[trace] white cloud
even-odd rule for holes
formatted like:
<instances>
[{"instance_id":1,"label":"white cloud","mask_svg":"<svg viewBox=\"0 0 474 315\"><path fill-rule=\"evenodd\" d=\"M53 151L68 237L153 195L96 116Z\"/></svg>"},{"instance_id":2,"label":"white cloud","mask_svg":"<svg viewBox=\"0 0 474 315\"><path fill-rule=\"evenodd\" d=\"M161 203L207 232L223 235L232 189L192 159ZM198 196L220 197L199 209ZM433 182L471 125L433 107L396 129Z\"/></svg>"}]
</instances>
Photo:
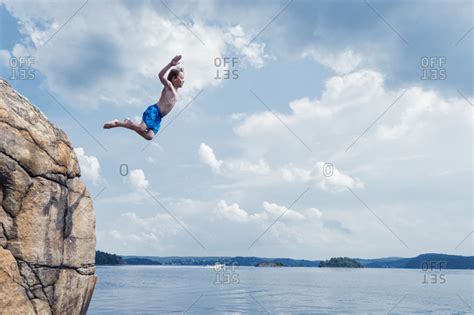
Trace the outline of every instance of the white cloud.
<instances>
[{"instance_id":1,"label":"white cloud","mask_svg":"<svg viewBox=\"0 0 474 315\"><path fill-rule=\"evenodd\" d=\"M77 148L74 148L74 153L75 151L81 170L81 174L84 178L92 181L96 186L100 180L100 164L98 160L95 156L90 155L90 156L86 155L84 150L81 146Z\"/></svg>"},{"instance_id":2,"label":"white cloud","mask_svg":"<svg viewBox=\"0 0 474 315\"><path fill-rule=\"evenodd\" d=\"M392 102L392 93L395 94L399 91L390 92L385 90L384 83L384 77L381 73L368 69L361 69L359 71L344 75L337 75L332 77L327 80L321 97L320 102L323 106L330 108L335 112L347 110L351 107L377 108L378 101L382 101L385 106L388 97Z\"/></svg>"},{"instance_id":3,"label":"white cloud","mask_svg":"<svg viewBox=\"0 0 474 315\"><path fill-rule=\"evenodd\" d=\"M319 187L324 190L328 190L333 186L335 190L340 191L345 190L346 187L353 188L363 188L364 184L358 179L354 179L347 175L339 171L335 166L326 164L326 163L320 161L316 163L315 174L315 179L318 183Z\"/></svg>"},{"instance_id":4,"label":"white cloud","mask_svg":"<svg viewBox=\"0 0 474 315\"><path fill-rule=\"evenodd\" d=\"M286 167L282 167L279 171L282 178L284 180L291 183L294 182L307 182L312 181L314 177L313 173L315 169L305 169L292 166L294 165L290 165Z\"/></svg>"},{"instance_id":5,"label":"white cloud","mask_svg":"<svg viewBox=\"0 0 474 315\"><path fill-rule=\"evenodd\" d=\"M425 133L429 127L433 127L444 120L446 116L455 117L459 124L466 126L472 125L472 117L470 117L468 102L464 99L460 98L444 99L433 90L424 90L418 87L414 87L407 90L396 104L404 109L400 115L398 121L394 122L391 127L387 124L382 124L377 128L376 135L380 140L397 140L409 134ZM472 104L473 99L469 100Z\"/></svg>"},{"instance_id":6,"label":"white cloud","mask_svg":"<svg viewBox=\"0 0 474 315\"><path fill-rule=\"evenodd\" d=\"M297 182L302 183L312 183L323 190L344 191L346 187L353 188L364 188L363 182L357 178L353 178L348 175L341 172L332 164L319 161L307 169L293 166L292 164L278 168L272 173L269 165L265 160L261 159L256 164L243 159L218 160L215 155L213 149L204 143L201 143L199 151L200 160L211 168L215 173L234 178L242 178L245 174L260 175L259 178L253 178L254 183L259 181L264 186L267 182L264 177L270 180L276 180L281 179L286 182L293 183Z\"/></svg>"},{"instance_id":7,"label":"white cloud","mask_svg":"<svg viewBox=\"0 0 474 315\"><path fill-rule=\"evenodd\" d=\"M274 111L278 118L270 111L266 111L252 114L240 121L236 121L234 131L238 136L252 138L260 142L273 143L269 138L280 139L291 139L293 143L297 140L290 134L281 121L302 139L308 139L307 135L313 135L318 129L327 133L326 127L335 128L334 121L336 115L345 115L355 109L359 111L359 117L367 113L367 110L391 102L396 98L396 93L384 91L383 77L380 73L370 70L361 70L350 74L332 77L327 80L320 99L311 99L307 97L297 99L289 103L290 114ZM340 122L337 127L341 126Z\"/></svg>"},{"instance_id":8,"label":"white cloud","mask_svg":"<svg viewBox=\"0 0 474 315\"><path fill-rule=\"evenodd\" d=\"M222 166L223 162L222 160L217 160L212 148L205 144L206 143L202 143L200 144L199 153L200 161L210 166L213 171L218 172Z\"/></svg>"},{"instance_id":9,"label":"white cloud","mask_svg":"<svg viewBox=\"0 0 474 315\"><path fill-rule=\"evenodd\" d=\"M240 208L240 206L236 203L235 203L228 205L225 200L220 200L217 204L216 214L217 214L231 221L241 222L246 221L248 221L250 217L246 211Z\"/></svg>"},{"instance_id":10,"label":"white cloud","mask_svg":"<svg viewBox=\"0 0 474 315\"><path fill-rule=\"evenodd\" d=\"M109 234L112 238L117 239L122 239L123 237L121 233L119 231L115 230L111 230L110 232L109 230Z\"/></svg>"},{"instance_id":11,"label":"white cloud","mask_svg":"<svg viewBox=\"0 0 474 315\"><path fill-rule=\"evenodd\" d=\"M246 117L247 114L245 113L232 113L231 115L231 119L234 120L239 120L245 117Z\"/></svg>"},{"instance_id":12,"label":"white cloud","mask_svg":"<svg viewBox=\"0 0 474 315\"><path fill-rule=\"evenodd\" d=\"M372 70L362 69L346 75L337 75L328 79L319 98L312 99L305 97L297 99L289 103L290 112L273 110L279 119L284 122L285 126L269 111L259 112L247 115L243 120L234 121L234 132L243 151L254 156L278 156L280 161L291 160L294 165L305 165L309 161L301 159L302 155L296 153L305 150L300 140L317 155L317 159L338 163L339 167L345 167L349 161L339 162L343 157L356 151L353 147L349 153L343 153L357 138L355 147L361 150L371 144L385 147L377 151L399 151L407 150L413 154L419 153L419 143L431 143L434 150L437 146L434 139L441 139L450 145L456 145L448 139L454 136L447 134L444 130L456 130L456 124L468 133L472 126L472 109L466 100L460 97L443 98L433 90L426 90L416 86L407 87L403 89L390 89L385 86L383 74ZM309 181L313 175L313 167L308 167L280 167L282 178L288 181L296 180ZM323 179L322 188L332 184L358 187L357 183L337 172L330 178ZM393 140L398 140L399 147L394 147ZM275 170L280 168L272 165Z\"/></svg>"},{"instance_id":13,"label":"white cloud","mask_svg":"<svg viewBox=\"0 0 474 315\"><path fill-rule=\"evenodd\" d=\"M267 174L270 172L270 168L267 163L264 159L260 159L255 163L244 159L240 159L218 160L212 148L204 143L201 143L199 150L199 155L201 162L211 167L211 168L215 173L222 174L228 176L237 176L245 174Z\"/></svg>"},{"instance_id":14,"label":"white cloud","mask_svg":"<svg viewBox=\"0 0 474 315\"><path fill-rule=\"evenodd\" d=\"M252 222L263 223L269 220L275 220L281 215L280 221L300 221L305 219L305 216L296 211L277 204L265 201L262 204L263 211L250 214L245 210L240 207L237 203L227 204L225 200L220 200L217 204L215 214L230 221L239 222ZM305 211L315 217L314 212L319 210L311 208Z\"/></svg>"},{"instance_id":15,"label":"white cloud","mask_svg":"<svg viewBox=\"0 0 474 315\"><path fill-rule=\"evenodd\" d=\"M322 217L322 213L319 209L315 208L310 208L306 210L306 212L307 216L311 218L318 218Z\"/></svg>"},{"instance_id":16,"label":"white cloud","mask_svg":"<svg viewBox=\"0 0 474 315\"><path fill-rule=\"evenodd\" d=\"M297 244L309 244L306 242L308 234L306 234L299 228L294 226L290 226L278 220L258 241L253 247L270 246L275 245L279 247L284 246L289 246L293 247Z\"/></svg>"},{"instance_id":17,"label":"white cloud","mask_svg":"<svg viewBox=\"0 0 474 315\"><path fill-rule=\"evenodd\" d=\"M226 41L231 45L244 56L246 57L250 64L258 68L264 67L263 66L266 58L267 59L271 57L265 53L265 44L263 43L251 42L252 38L247 35L241 25L237 25L228 29L230 30L225 34Z\"/></svg>"},{"instance_id":18,"label":"white cloud","mask_svg":"<svg viewBox=\"0 0 474 315\"><path fill-rule=\"evenodd\" d=\"M276 218L284 213L284 215L280 218L283 220L292 220L296 221L300 220L304 220L306 218L301 214L293 210L277 204L264 201L263 203L263 207L266 212L272 217Z\"/></svg>"},{"instance_id":19,"label":"white cloud","mask_svg":"<svg viewBox=\"0 0 474 315\"><path fill-rule=\"evenodd\" d=\"M113 221L111 226L105 236L113 243L118 241L120 249L121 247L124 252L124 248L131 247L139 248L141 251L145 248L152 249L162 249L170 245L169 239L172 239L178 233L182 231L180 226L167 214L157 214L153 216L146 217L142 217L133 212L124 212L117 219Z\"/></svg>"},{"instance_id":20,"label":"white cloud","mask_svg":"<svg viewBox=\"0 0 474 315\"><path fill-rule=\"evenodd\" d=\"M259 159L256 163L241 159L237 159L233 160L229 160L225 161L225 167L233 173L239 173L241 172L255 174L269 174L270 169L267 163L264 159Z\"/></svg>"},{"instance_id":21,"label":"white cloud","mask_svg":"<svg viewBox=\"0 0 474 315\"><path fill-rule=\"evenodd\" d=\"M292 164L281 168L278 171L283 180L290 183L313 183L323 190L344 191L346 187L353 188L363 188L364 186L363 182L357 178L353 178L339 171L333 164L319 161L311 167L307 169L293 166Z\"/></svg>"},{"instance_id":22,"label":"white cloud","mask_svg":"<svg viewBox=\"0 0 474 315\"><path fill-rule=\"evenodd\" d=\"M119 1L107 6L91 1L62 29L58 31L66 16L70 16L72 8L79 8L84 2L79 1L63 6L48 2L44 2L32 7L28 2L4 1L9 12L19 20L20 31L24 36L24 40L16 45L12 55L25 56L27 49L29 54L35 55L35 66L45 77L48 88L65 100L82 107L87 106L130 105L143 107L159 97L157 73L177 54L183 55L182 64L185 69L186 83L180 92L182 100L177 106L182 105L204 87L221 84L223 80L215 80L216 67L214 63L214 58L235 55L255 67L262 67L266 58L265 45L256 41L247 46L249 38L242 26L220 27L202 20L194 20L187 27L150 3L130 7Z\"/></svg>"},{"instance_id":23,"label":"white cloud","mask_svg":"<svg viewBox=\"0 0 474 315\"><path fill-rule=\"evenodd\" d=\"M302 53L302 57L310 57L320 63L332 69L336 72L340 74L348 73L354 71L361 62L362 60L362 56L353 52L351 49L349 49L339 52L322 51L322 50L314 48L308 48Z\"/></svg>"},{"instance_id":24,"label":"white cloud","mask_svg":"<svg viewBox=\"0 0 474 315\"><path fill-rule=\"evenodd\" d=\"M332 116L333 112L327 107L322 106L319 101L315 100L311 101L309 98L305 97L304 98L298 99L290 102L289 106L292 110L295 115L301 115L307 117L307 119L312 119L320 117L321 118L329 118Z\"/></svg>"},{"instance_id":25,"label":"white cloud","mask_svg":"<svg viewBox=\"0 0 474 315\"><path fill-rule=\"evenodd\" d=\"M137 189L144 189L148 188L149 182L146 178L143 170L141 169L135 169L130 171L129 177L131 185Z\"/></svg>"}]
</instances>

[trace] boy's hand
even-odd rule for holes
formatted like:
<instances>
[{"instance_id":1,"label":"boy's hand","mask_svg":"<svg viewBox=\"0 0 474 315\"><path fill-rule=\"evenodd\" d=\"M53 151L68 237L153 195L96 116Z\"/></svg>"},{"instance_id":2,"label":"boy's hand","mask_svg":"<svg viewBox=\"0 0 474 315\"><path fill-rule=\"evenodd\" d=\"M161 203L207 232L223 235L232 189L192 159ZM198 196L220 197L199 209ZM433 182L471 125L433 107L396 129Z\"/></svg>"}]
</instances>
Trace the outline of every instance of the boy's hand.
<instances>
[{"instance_id":1,"label":"boy's hand","mask_svg":"<svg viewBox=\"0 0 474 315\"><path fill-rule=\"evenodd\" d=\"M174 66L178 65L180 60L183 57L180 55L175 56L171 61L170 63L173 67Z\"/></svg>"}]
</instances>

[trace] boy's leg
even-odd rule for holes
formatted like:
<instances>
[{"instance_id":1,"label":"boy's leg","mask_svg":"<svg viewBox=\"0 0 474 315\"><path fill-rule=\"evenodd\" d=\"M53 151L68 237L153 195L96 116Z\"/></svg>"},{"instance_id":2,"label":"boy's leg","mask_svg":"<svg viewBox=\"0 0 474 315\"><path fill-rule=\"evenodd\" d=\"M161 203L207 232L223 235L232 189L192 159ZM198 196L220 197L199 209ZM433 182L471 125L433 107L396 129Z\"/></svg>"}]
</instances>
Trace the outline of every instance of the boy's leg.
<instances>
[{"instance_id":1,"label":"boy's leg","mask_svg":"<svg viewBox=\"0 0 474 315\"><path fill-rule=\"evenodd\" d=\"M131 129L135 131L141 136L147 140L152 140L155 134L154 133L152 129L147 130L147 126L146 125L143 121L139 124L135 124L129 120L128 119L124 120L128 123L129 123L130 129Z\"/></svg>"},{"instance_id":2,"label":"boy's leg","mask_svg":"<svg viewBox=\"0 0 474 315\"><path fill-rule=\"evenodd\" d=\"M142 129L137 128L135 131L141 136L145 139L148 140L152 140L154 136L155 135L153 130L149 129L150 130Z\"/></svg>"},{"instance_id":3,"label":"boy's leg","mask_svg":"<svg viewBox=\"0 0 474 315\"><path fill-rule=\"evenodd\" d=\"M108 129L118 127L122 127L130 129L133 129L134 125L127 117L123 122L116 119L113 120L105 124L104 124L103 128Z\"/></svg>"},{"instance_id":4,"label":"boy's leg","mask_svg":"<svg viewBox=\"0 0 474 315\"><path fill-rule=\"evenodd\" d=\"M155 135L152 129L148 130L147 129L146 125L143 121L138 125L129 119L127 117L123 122L116 120L114 120L104 125L104 128L108 129L110 128L121 127L129 129L134 131L147 140L149 140L153 139L154 135Z\"/></svg>"},{"instance_id":5,"label":"boy's leg","mask_svg":"<svg viewBox=\"0 0 474 315\"><path fill-rule=\"evenodd\" d=\"M104 124L103 128L105 129L116 128L114 127L119 127L120 121L116 119L113 120Z\"/></svg>"},{"instance_id":6,"label":"boy's leg","mask_svg":"<svg viewBox=\"0 0 474 315\"><path fill-rule=\"evenodd\" d=\"M133 130L137 131L135 130L139 127L128 118L125 118L123 122L119 121L114 121L110 123L115 123L114 126L115 127L121 127Z\"/></svg>"},{"instance_id":7,"label":"boy's leg","mask_svg":"<svg viewBox=\"0 0 474 315\"><path fill-rule=\"evenodd\" d=\"M141 129L145 129L146 131L147 127L143 120L142 120L140 124L138 125Z\"/></svg>"},{"instance_id":8,"label":"boy's leg","mask_svg":"<svg viewBox=\"0 0 474 315\"><path fill-rule=\"evenodd\" d=\"M152 140L154 138L155 134L153 130L148 130L145 137L143 137L147 140Z\"/></svg>"}]
</instances>

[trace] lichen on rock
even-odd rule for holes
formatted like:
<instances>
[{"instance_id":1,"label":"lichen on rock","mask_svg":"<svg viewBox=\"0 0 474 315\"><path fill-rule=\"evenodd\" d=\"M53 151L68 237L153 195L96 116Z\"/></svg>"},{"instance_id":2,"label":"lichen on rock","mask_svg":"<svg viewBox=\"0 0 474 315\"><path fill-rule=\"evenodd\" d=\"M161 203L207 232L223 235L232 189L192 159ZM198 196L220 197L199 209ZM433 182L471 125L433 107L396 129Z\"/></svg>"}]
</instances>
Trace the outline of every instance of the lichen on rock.
<instances>
[{"instance_id":1,"label":"lichen on rock","mask_svg":"<svg viewBox=\"0 0 474 315\"><path fill-rule=\"evenodd\" d=\"M50 122L41 111L13 89L5 80L0 79L0 313L11 314L86 314L97 280L95 273L95 214L90 196L84 184L80 179L80 168L72 146L66 134Z\"/></svg>"}]
</instances>

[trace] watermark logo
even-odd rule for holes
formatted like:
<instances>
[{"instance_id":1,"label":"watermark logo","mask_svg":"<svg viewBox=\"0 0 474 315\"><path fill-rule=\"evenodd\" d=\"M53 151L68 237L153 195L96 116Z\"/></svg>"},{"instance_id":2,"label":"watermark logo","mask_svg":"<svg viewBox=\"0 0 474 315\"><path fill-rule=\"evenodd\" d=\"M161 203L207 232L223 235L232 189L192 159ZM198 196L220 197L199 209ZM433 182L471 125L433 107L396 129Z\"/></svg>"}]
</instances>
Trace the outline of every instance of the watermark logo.
<instances>
[{"instance_id":1,"label":"watermark logo","mask_svg":"<svg viewBox=\"0 0 474 315\"><path fill-rule=\"evenodd\" d=\"M447 70L445 67L447 63L447 58L444 56L424 56L420 58L421 74L420 80L447 80Z\"/></svg>"},{"instance_id":2,"label":"watermark logo","mask_svg":"<svg viewBox=\"0 0 474 315\"><path fill-rule=\"evenodd\" d=\"M447 280L446 275L443 271L447 269L447 261L423 261L421 264L421 268L424 273L423 278L422 284L445 284Z\"/></svg>"},{"instance_id":3,"label":"watermark logo","mask_svg":"<svg viewBox=\"0 0 474 315\"><path fill-rule=\"evenodd\" d=\"M35 69L32 67L35 62L35 58L30 56L31 57L11 57L9 60L9 65L11 70L10 73L10 80L35 80Z\"/></svg>"},{"instance_id":4,"label":"watermark logo","mask_svg":"<svg viewBox=\"0 0 474 315\"><path fill-rule=\"evenodd\" d=\"M218 80L237 79L239 78L239 71L237 67L239 60L237 57L216 57L214 60L214 65L216 68L216 75L214 79Z\"/></svg>"},{"instance_id":5,"label":"watermark logo","mask_svg":"<svg viewBox=\"0 0 474 315\"><path fill-rule=\"evenodd\" d=\"M119 170L121 176L127 176L129 172L129 169L128 164L126 164L124 163L120 165Z\"/></svg>"},{"instance_id":6,"label":"watermark logo","mask_svg":"<svg viewBox=\"0 0 474 315\"><path fill-rule=\"evenodd\" d=\"M331 163L324 163L323 167L322 168L322 172L325 177L331 177L334 173L334 165Z\"/></svg>"},{"instance_id":7,"label":"watermark logo","mask_svg":"<svg viewBox=\"0 0 474 315\"><path fill-rule=\"evenodd\" d=\"M238 284L240 283L239 276L238 272L236 270L238 269L238 265L235 263L233 263L229 266L224 263L225 264L217 263L216 263L213 268L214 268L215 274L216 275L214 283L215 285L222 284Z\"/></svg>"}]
</instances>

